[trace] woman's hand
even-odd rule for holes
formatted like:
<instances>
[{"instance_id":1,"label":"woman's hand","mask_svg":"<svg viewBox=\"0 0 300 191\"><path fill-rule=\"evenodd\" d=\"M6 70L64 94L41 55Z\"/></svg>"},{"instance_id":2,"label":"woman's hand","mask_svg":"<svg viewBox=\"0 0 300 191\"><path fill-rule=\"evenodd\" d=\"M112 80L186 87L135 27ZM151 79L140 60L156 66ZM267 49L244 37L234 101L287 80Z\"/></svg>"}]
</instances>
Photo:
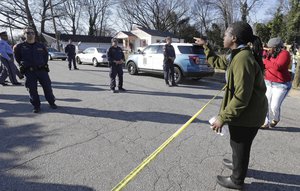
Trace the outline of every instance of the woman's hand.
<instances>
[{"instance_id":1,"label":"woman's hand","mask_svg":"<svg viewBox=\"0 0 300 191\"><path fill-rule=\"evenodd\" d=\"M211 128L217 133L221 133L223 125L217 118L211 125Z\"/></svg>"},{"instance_id":2,"label":"woman's hand","mask_svg":"<svg viewBox=\"0 0 300 191\"><path fill-rule=\"evenodd\" d=\"M192 37L195 39L195 43L199 45L207 45L207 41L205 39L198 37Z\"/></svg>"}]
</instances>

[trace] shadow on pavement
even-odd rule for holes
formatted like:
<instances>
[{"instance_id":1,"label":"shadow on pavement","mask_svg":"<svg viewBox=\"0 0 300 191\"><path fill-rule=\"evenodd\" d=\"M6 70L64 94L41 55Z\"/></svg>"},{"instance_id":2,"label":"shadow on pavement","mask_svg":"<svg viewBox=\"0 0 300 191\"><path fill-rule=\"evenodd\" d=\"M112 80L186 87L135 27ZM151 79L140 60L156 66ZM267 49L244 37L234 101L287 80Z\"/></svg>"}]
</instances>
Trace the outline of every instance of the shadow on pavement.
<instances>
[{"instance_id":1,"label":"shadow on pavement","mask_svg":"<svg viewBox=\"0 0 300 191\"><path fill-rule=\"evenodd\" d=\"M75 83L67 83L52 81L52 88L55 89L67 89L71 90L86 91L102 91L107 89L105 89L99 88L99 85L95 85L87 83L73 82ZM107 85L100 85L103 86L109 86Z\"/></svg>"},{"instance_id":2,"label":"shadow on pavement","mask_svg":"<svg viewBox=\"0 0 300 191\"><path fill-rule=\"evenodd\" d=\"M127 90L126 93L134 94L147 95L161 96L172 97L170 96L177 97L187 98L196 99L209 99L213 98L213 95L205 95L184 93L180 93L164 92L151 91L133 90ZM222 99L222 97L220 96L218 96L214 99ZM173 88L178 88L176 87L170 87Z\"/></svg>"},{"instance_id":3,"label":"shadow on pavement","mask_svg":"<svg viewBox=\"0 0 300 191\"><path fill-rule=\"evenodd\" d=\"M133 122L142 121L154 122L158 123L177 124L183 124L183 122L188 121L192 116L176 114L172 113L168 113L153 111L154 112L136 111L118 111L100 110L92 108L78 108L66 106L62 107L60 107L56 110L51 110L56 113L62 112L60 113L67 113L71 115L76 115L92 117L108 118L113 119ZM207 123L207 121L203 121L195 118L194 122L201 123Z\"/></svg>"},{"instance_id":4,"label":"shadow on pavement","mask_svg":"<svg viewBox=\"0 0 300 191\"><path fill-rule=\"evenodd\" d=\"M41 113L48 113L48 112L68 114L73 115L93 117L97 117L121 120L134 122L139 121L145 121L161 123L177 124L181 124L185 121L190 120L191 116L172 113L167 113L155 111L118 111L100 110L92 108L81 108L66 106L58 106L58 109L54 110L50 109L51 108L47 109L48 105L46 102L46 104L42 103L41 108ZM26 103L1 103L1 109L4 110L1 114L2 117L35 117L38 115L31 112L32 108L31 103L24 102ZM208 122L200 120L195 118L194 122L201 123L207 123Z\"/></svg>"},{"instance_id":5,"label":"shadow on pavement","mask_svg":"<svg viewBox=\"0 0 300 191\"><path fill-rule=\"evenodd\" d=\"M4 120L0 119L0 185L0 190L3 191L70 191L93 191L93 189L85 186L75 185L60 184L50 183L41 183L42 177L34 176L26 176L26 172L25 174L24 171L31 171L31 175L36 169L32 166L30 166L26 163L33 159L29 159L26 161L22 160L26 154L33 152L39 149L44 145L47 144L43 139L46 137L40 129L41 125L37 124L30 124L12 127L7 128ZM17 171L21 169L23 173L18 176L13 173L13 170Z\"/></svg>"},{"instance_id":6,"label":"shadow on pavement","mask_svg":"<svg viewBox=\"0 0 300 191\"><path fill-rule=\"evenodd\" d=\"M300 175L287 174L275 172L260 171L258 170L249 169L248 172L248 177L252 177L259 180L268 181L268 183L258 183L256 182L249 184L246 185L247 190L254 190L273 191L277 191L275 190L282 191L299 191L300 189Z\"/></svg>"},{"instance_id":7,"label":"shadow on pavement","mask_svg":"<svg viewBox=\"0 0 300 191\"><path fill-rule=\"evenodd\" d=\"M273 128L270 128L266 129L262 128L259 130L277 131L288 132L300 132L300 128L298 127L283 127L277 126Z\"/></svg>"}]
</instances>

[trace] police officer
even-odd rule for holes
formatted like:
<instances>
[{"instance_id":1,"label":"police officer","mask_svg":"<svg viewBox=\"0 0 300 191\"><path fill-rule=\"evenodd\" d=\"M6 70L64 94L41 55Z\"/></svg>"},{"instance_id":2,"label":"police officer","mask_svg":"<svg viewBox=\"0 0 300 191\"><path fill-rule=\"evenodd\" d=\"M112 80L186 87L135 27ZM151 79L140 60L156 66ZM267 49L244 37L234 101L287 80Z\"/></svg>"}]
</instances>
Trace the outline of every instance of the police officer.
<instances>
[{"instance_id":1,"label":"police officer","mask_svg":"<svg viewBox=\"0 0 300 191\"><path fill-rule=\"evenodd\" d=\"M112 46L109 48L107 53L110 69L110 73L109 73L111 81L110 84L110 88L113 93L116 93L115 86L116 88L116 76L118 75L119 82L118 85L118 90L121 91L126 91L123 87L123 64L125 60L125 58L124 54L122 50L118 45L118 40L114 38L113 38L111 42L112 42Z\"/></svg>"},{"instance_id":2,"label":"police officer","mask_svg":"<svg viewBox=\"0 0 300 191\"><path fill-rule=\"evenodd\" d=\"M10 80L13 85L20 85L22 84L18 82L16 78L16 74L21 80L23 77L18 70L15 64L14 63L13 51L11 47L8 43L8 36L6 32L6 31L0 33L0 55L1 63L0 80L0 84L4 86L8 85L5 81L5 80L8 76Z\"/></svg>"},{"instance_id":3,"label":"police officer","mask_svg":"<svg viewBox=\"0 0 300 191\"><path fill-rule=\"evenodd\" d=\"M35 34L34 30L30 27L26 27L24 30L25 41L16 45L14 48L15 57L20 67L20 71L26 76L25 85L29 92L30 96L30 102L34 107L33 112L36 113L40 112L40 100L37 88L38 82L40 83L44 91L45 97L49 104L52 109L56 109L58 107L55 103L55 98L53 94L51 85L51 81L48 74L49 70L48 65L48 53L47 49L44 45L40 43L35 41Z\"/></svg>"},{"instance_id":4,"label":"police officer","mask_svg":"<svg viewBox=\"0 0 300 191\"><path fill-rule=\"evenodd\" d=\"M72 44L72 40L70 39L69 38L69 43L65 48L65 53L67 53L68 59L68 64L69 62L68 66L70 71L71 69L72 61L73 63L74 70L78 70L77 65L76 67L75 57L76 53L76 49L75 45Z\"/></svg>"},{"instance_id":5,"label":"police officer","mask_svg":"<svg viewBox=\"0 0 300 191\"><path fill-rule=\"evenodd\" d=\"M176 82L175 84L174 73L174 61L176 57L174 47L171 45L172 41L171 37L167 37L166 39L166 43L163 49L164 59L163 61L164 77L166 85L170 87L173 86L177 86ZM171 84L169 84L169 80L171 80Z\"/></svg>"}]
</instances>

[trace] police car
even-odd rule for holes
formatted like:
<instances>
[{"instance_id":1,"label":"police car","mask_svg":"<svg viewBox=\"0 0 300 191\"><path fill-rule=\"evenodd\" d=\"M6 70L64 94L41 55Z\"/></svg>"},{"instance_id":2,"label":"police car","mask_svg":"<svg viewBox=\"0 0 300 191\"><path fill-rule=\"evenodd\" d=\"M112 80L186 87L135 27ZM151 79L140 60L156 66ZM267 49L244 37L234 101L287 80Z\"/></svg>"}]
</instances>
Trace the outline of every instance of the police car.
<instances>
[{"instance_id":1,"label":"police car","mask_svg":"<svg viewBox=\"0 0 300 191\"><path fill-rule=\"evenodd\" d=\"M206 76L212 76L214 73L214 69L207 63L206 58L203 47L195 44L189 43L172 43L175 51L176 57L174 62L175 82L180 83L184 78L188 78L199 79ZM125 63L127 69L129 74L134 75L139 73L137 72L156 73L163 73L163 58L164 60L163 51L163 47L166 43L156 43L148 46L142 51L129 55Z\"/></svg>"}]
</instances>

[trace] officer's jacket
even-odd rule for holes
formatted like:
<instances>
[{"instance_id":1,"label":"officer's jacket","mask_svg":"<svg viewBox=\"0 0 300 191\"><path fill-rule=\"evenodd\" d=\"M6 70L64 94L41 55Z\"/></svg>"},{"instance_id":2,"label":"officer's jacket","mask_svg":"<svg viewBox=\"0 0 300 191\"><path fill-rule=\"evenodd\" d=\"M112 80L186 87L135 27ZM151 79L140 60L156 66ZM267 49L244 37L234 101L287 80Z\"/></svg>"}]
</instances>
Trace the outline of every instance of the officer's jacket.
<instances>
[{"instance_id":1,"label":"officer's jacket","mask_svg":"<svg viewBox=\"0 0 300 191\"><path fill-rule=\"evenodd\" d=\"M76 53L76 49L75 45L71 44L68 44L65 48L65 54L66 52L68 56L74 56Z\"/></svg>"},{"instance_id":2,"label":"officer's jacket","mask_svg":"<svg viewBox=\"0 0 300 191\"><path fill-rule=\"evenodd\" d=\"M169 60L169 57L171 57L175 58L176 56L174 48L172 45L165 44L164 49L163 47L164 61L165 62Z\"/></svg>"},{"instance_id":3,"label":"officer's jacket","mask_svg":"<svg viewBox=\"0 0 300 191\"><path fill-rule=\"evenodd\" d=\"M114 60L115 61L125 60L125 58L124 54L122 50L119 46L115 47L111 46L108 50L107 54L108 60L111 64Z\"/></svg>"},{"instance_id":4,"label":"officer's jacket","mask_svg":"<svg viewBox=\"0 0 300 191\"><path fill-rule=\"evenodd\" d=\"M17 44L14 48L15 58L17 62L27 68L28 67L38 67L42 66L47 65L48 61L48 51L46 47L43 44L36 42L32 44L30 44L26 42L24 42Z\"/></svg>"}]
</instances>

